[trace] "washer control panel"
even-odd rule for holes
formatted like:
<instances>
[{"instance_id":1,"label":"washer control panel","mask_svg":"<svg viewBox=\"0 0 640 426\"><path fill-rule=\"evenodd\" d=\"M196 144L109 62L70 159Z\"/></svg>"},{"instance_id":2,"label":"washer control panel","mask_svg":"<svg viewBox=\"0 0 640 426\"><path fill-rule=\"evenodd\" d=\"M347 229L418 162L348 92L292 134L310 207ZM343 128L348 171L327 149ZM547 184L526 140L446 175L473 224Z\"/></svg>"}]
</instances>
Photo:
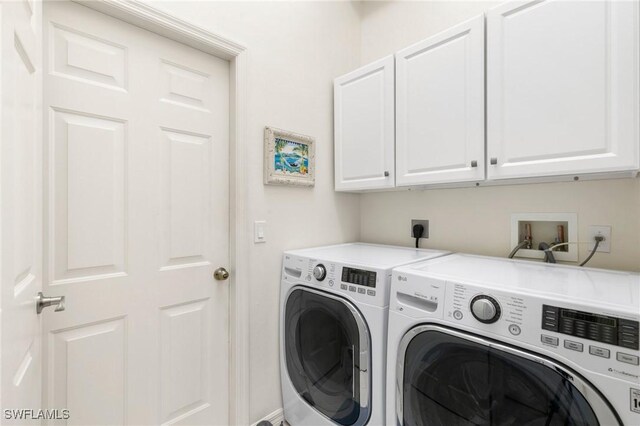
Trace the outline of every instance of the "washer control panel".
<instances>
[{"instance_id":1,"label":"washer control panel","mask_svg":"<svg viewBox=\"0 0 640 426\"><path fill-rule=\"evenodd\" d=\"M595 304L587 306L553 298L553 304L549 299L519 291L510 291L448 281L435 278L394 272L391 289L390 310L423 322L434 321L509 343L558 357L568 363L575 363L588 370L619 379L638 383L640 379L640 351L638 347L640 323L640 313L610 311Z\"/></svg>"},{"instance_id":2,"label":"washer control panel","mask_svg":"<svg viewBox=\"0 0 640 426\"><path fill-rule=\"evenodd\" d=\"M589 308L558 300L552 304L538 297L447 282L446 301L444 319L456 324L480 330L480 334L511 339L552 352L593 371L619 379L637 382L640 380L640 324L638 316L618 314L593 307Z\"/></svg>"},{"instance_id":3,"label":"washer control panel","mask_svg":"<svg viewBox=\"0 0 640 426\"><path fill-rule=\"evenodd\" d=\"M640 349L639 340L640 322L606 315L596 314L589 312L549 305L544 304L542 308L542 329L596 341L635 350Z\"/></svg>"}]
</instances>

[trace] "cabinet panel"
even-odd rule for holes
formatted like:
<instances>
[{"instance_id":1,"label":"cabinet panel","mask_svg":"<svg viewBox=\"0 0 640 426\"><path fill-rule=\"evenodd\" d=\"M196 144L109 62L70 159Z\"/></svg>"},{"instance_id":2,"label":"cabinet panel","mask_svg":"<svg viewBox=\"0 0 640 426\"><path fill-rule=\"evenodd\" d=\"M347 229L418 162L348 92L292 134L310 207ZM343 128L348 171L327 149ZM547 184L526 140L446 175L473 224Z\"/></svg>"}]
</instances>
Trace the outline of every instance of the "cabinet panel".
<instances>
[{"instance_id":1,"label":"cabinet panel","mask_svg":"<svg viewBox=\"0 0 640 426\"><path fill-rule=\"evenodd\" d=\"M611 172L638 169L640 145L638 131L639 118L638 73L639 40L638 25L639 13L638 2L590 1L557 1L550 0L506 3L490 10L487 16L487 134L488 179L546 176L581 173Z\"/></svg>"},{"instance_id":2,"label":"cabinet panel","mask_svg":"<svg viewBox=\"0 0 640 426\"><path fill-rule=\"evenodd\" d=\"M336 79L334 83L335 145L335 189L341 191L392 188L394 184L394 56L389 56Z\"/></svg>"},{"instance_id":3,"label":"cabinet panel","mask_svg":"<svg viewBox=\"0 0 640 426\"><path fill-rule=\"evenodd\" d=\"M396 182L400 186L484 180L484 16L481 15L400 51L396 55L396 163L397 167Z\"/></svg>"}]
</instances>

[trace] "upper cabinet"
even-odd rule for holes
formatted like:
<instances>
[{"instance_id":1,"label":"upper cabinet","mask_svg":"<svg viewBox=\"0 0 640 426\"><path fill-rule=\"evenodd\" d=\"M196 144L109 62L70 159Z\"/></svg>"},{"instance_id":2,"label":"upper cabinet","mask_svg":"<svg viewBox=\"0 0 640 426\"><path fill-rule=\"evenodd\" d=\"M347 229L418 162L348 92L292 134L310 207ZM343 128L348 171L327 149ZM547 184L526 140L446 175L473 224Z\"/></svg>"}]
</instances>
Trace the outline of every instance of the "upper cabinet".
<instances>
[{"instance_id":1,"label":"upper cabinet","mask_svg":"<svg viewBox=\"0 0 640 426\"><path fill-rule=\"evenodd\" d=\"M520 0L506 2L477 17L397 52L394 58L390 56L335 80L335 138L336 190L354 191L409 186L437 186L508 183L516 179L534 181L565 180L577 175L608 176L634 175L640 168L640 1L616 1Z\"/></svg>"},{"instance_id":2,"label":"upper cabinet","mask_svg":"<svg viewBox=\"0 0 640 426\"><path fill-rule=\"evenodd\" d=\"M475 18L400 51L396 55L396 185L401 186L436 184L483 180L485 168L484 141L484 15Z\"/></svg>"},{"instance_id":3,"label":"upper cabinet","mask_svg":"<svg viewBox=\"0 0 640 426\"><path fill-rule=\"evenodd\" d=\"M334 81L335 171L335 189L345 191L393 188L395 175L394 158L394 60L392 55L338 78Z\"/></svg>"},{"instance_id":4,"label":"upper cabinet","mask_svg":"<svg viewBox=\"0 0 640 426\"><path fill-rule=\"evenodd\" d=\"M536 1L508 2L489 11L487 17L487 154L489 179L516 178L635 170L639 169L639 60L638 1Z\"/></svg>"}]
</instances>

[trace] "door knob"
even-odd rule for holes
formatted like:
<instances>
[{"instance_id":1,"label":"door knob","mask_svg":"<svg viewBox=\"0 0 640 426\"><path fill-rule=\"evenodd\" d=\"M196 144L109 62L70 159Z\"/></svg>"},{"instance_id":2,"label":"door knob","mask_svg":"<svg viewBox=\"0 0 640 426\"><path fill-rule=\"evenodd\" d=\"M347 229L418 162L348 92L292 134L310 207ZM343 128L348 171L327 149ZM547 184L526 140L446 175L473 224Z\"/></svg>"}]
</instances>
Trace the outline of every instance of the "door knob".
<instances>
[{"instance_id":1,"label":"door knob","mask_svg":"<svg viewBox=\"0 0 640 426\"><path fill-rule=\"evenodd\" d=\"M41 313L43 309L49 306L55 305L55 312L65 311L65 296L49 297L45 297L42 292L38 292L36 300L36 306L37 314Z\"/></svg>"},{"instance_id":2,"label":"door knob","mask_svg":"<svg viewBox=\"0 0 640 426\"><path fill-rule=\"evenodd\" d=\"M229 273L225 268L221 267L214 271L214 277L216 280L223 281L228 279L229 277Z\"/></svg>"}]
</instances>

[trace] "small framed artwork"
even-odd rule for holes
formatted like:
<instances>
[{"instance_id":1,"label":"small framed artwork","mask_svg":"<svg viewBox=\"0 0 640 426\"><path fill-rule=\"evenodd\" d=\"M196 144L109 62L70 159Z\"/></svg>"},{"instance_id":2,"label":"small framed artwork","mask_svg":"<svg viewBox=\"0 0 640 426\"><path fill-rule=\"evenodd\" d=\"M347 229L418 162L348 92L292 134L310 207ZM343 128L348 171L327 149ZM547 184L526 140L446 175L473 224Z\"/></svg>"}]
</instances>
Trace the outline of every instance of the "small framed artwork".
<instances>
[{"instance_id":1,"label":"small framed artwork","mask_svg":"<svg viewBox=\"0 0 640 426\"><path fill-rule=\"evenodd\" d=\"M264 136L264 183L305 186L315 186L315 141L312 137L270 127L265 127Z\"/></svg>"}]
</instances>

